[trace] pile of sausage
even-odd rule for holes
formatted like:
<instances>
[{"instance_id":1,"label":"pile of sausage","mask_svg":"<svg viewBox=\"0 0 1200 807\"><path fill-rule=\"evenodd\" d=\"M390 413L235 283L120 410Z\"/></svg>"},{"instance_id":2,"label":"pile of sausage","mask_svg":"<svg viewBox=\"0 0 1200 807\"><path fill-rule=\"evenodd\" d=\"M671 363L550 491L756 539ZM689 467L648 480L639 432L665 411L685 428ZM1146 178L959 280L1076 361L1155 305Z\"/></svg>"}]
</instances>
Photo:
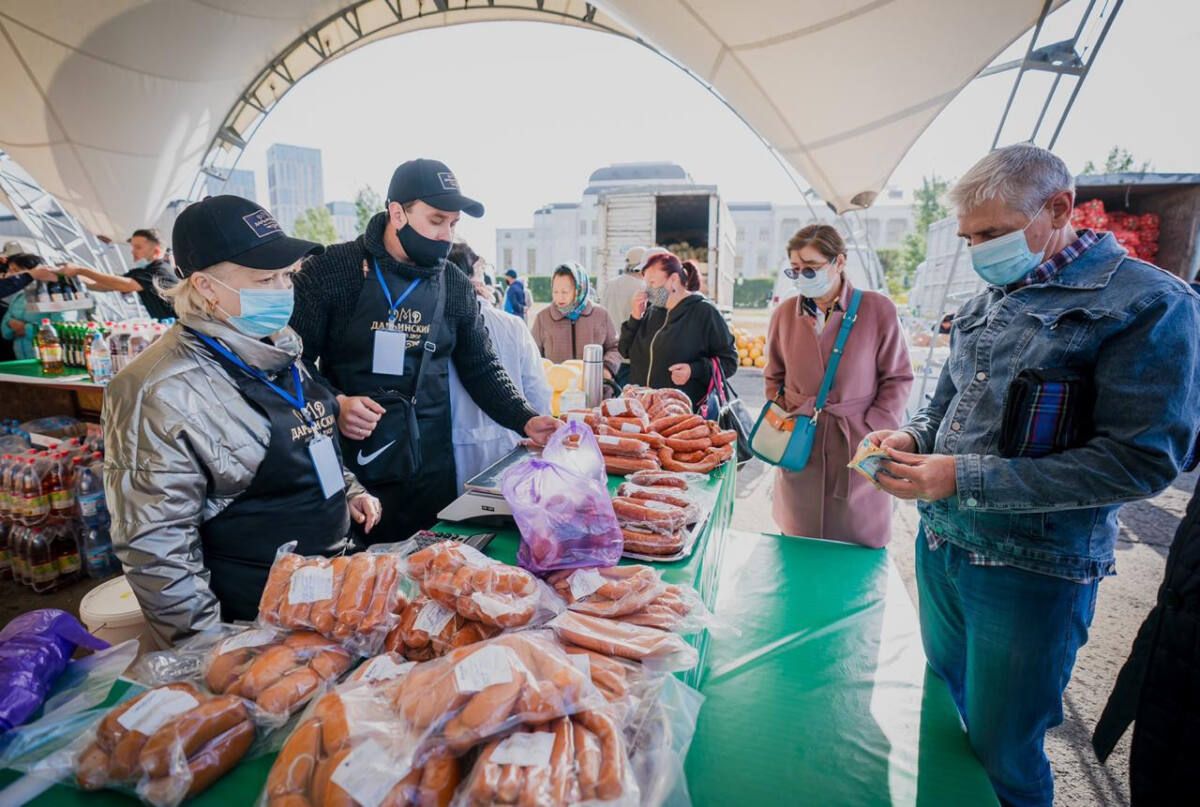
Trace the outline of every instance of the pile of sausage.
<instances>
[{"instance_id":1,"label":"pile of sausage","mask_svg":"<svg viewBox=\"0 0 1200 807\"><path fill-rule=\"evenodd\" d=\"M613 500L614 511L622 529L625 552L637 554L664 557L677 554L684 549L686 525L697 522L699 514L696 504L685 496L690 484L682 475L665 471L638 471L619 487Z\"/></svg>"},{"instance_id":2,"label":"pile of sausage","mask_svg":"<svg viewBox=\"0 0 1200 807\"><path fill-rule=\"evenodd\" d=\"M329 693L317 701L310 717L300 723L283 745L267 779L266 802L269 807L320 807L324 805L354 805L358 802L347 789L372 774L378 775L369 764L362 764L361 773L354 770L355 754L365 758L376 748L387 746L389 738L378 733L355 731L346 700L353 700L353 695ZM416 807L420 805L448 805L459 783L461 774L458 759L447 754L434 755L422 766L414 767L390 787L380 803L392 807ZM347 762L348 778L335 778L334 773Z\"/></svg>"},{"instance_id":3,"label":"pile of sausage","mask_svg":"<svg viewBox=\"0 0 1200 807\"><path fill-rule=\"evenodd\" d=\"M205 684L211 692L224 695L234 695L253 701L266 713L286 716L305 703L326 682L334 681L351 667L352 656L337 643L314 632L307 631L279 634L263 630L250 630L225 640L214 648L207 661L204 676Z\"/></svg>"},{"instance_id":4,"label":"pile of sausage","mask_svg":"<svg viewBox=\"0 0 1200 807\"><path fill-rule=\"evenodd\" d=\"M609 801L620 798L625 790L627 777L627 752L621 729L609 714L601 711L584 711L543 724L529 726L506 738L493 740L484 747L473 769L464 791L467 797L463 803L472 807L487 807L495 804L563 806L596 800Z\"/></svg>"},{"instance_id":5,"label":"pile of sausage","mask_svg":"<svg viewBox=\"0 0 1200 807\"><path fill-rule=\"evenodd\" d=\"M444 655L452 650L482 641L498 634L502 628L479 621L468 619L456 611L427 596L418 596L400 612L400 623L388 634L385 644L386 650L404 655L408 659L414 661L424 661Z\"/></svg>"},{"instance_id":6,"label":"pile of sausage","mask_svg":"<svg viewBox=\"0 0 1200 807\"><path fill-rule=\"evenodd\" d=\"M527 570L490 560L477 550L460 542L446 540L420 550L408 558L407 575L417 583L427 597L469 620L500 629L512 629L528 626L537 615L539 599L539 580Z\"/></svg>"},{"instance_id":7,"label":"pile of sausage","mask_svg":"<svg viewBox=\"0 0 1200 807\"><path fill-rule=\"evenodd\" d=\"M402 559L396 555L364 552L335 558L305 557L291 553L280 554L273 564L260 601L259 620L266 624L283 628L312 630L322 635L373 652L378 652L388 631L394 626L401 595L398 585Z\"/></svg>"},{"instance_id":8,"label":"pile of sausage","mask_svg":"<svg viewBox=\"0 0 1200 807\"><path fill-rule=\"evenodd\" d=\"M722 431L715 423L694 414L687 396L679 390L631 387L619 398L604 400L596 410L571 410L563 416L568 420L581 420L595 432L609 474L623 475L643 470L664 469L670 471L708 473L733 456L736 431Z\"/></svg>"},{"instance_id":9,"label":"pile of sausage","mask_svg":"<svg viewBox=\"0 0 1200 807\"><path fill-rule=\"evenodd\" d=\"M186 682L148 689L110 711L99 723L94 741L78 757L75 776L80 787L88 791L113 786L136 787L139 796L154 805L173 805L202 791L237 764L249 750L255 738L255 727L245 701L235 696L208 696Z\"/></svg>"}]
</instances>

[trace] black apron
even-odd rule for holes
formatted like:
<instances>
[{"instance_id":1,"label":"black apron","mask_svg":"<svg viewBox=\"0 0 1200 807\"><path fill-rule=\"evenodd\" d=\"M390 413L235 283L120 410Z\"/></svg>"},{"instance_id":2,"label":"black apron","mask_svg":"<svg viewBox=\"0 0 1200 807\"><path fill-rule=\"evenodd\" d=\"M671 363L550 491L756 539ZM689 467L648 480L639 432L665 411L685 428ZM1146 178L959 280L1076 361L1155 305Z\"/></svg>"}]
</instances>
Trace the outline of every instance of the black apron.
<instances>
[{"instance_id":1,"label":"black apron","mask_svg":"<svg viewBox=\"0 0 1200 807\"><path fill-rule=\"evenodd\" d=\"M352 440L339 433L346 465L369 491L381 500L381 523L361 540L369 544L402 540L437 523L437 513L455 499L457 493L451 435L449 368L455 341L453 330L445 325L445 270L422 279L400 306L394 321L389 314L389 301L380 284L373 259L368 256L363 287L341 341L322 363L322 371L345 395L370 397L387 411L366 440ZM374 331L389 327L407 334L403 376L373 373ZM392 300L398 300L414 282L380 266Z\"/></svg>"},{"instance_id":2,"label":"black apron","mask_svg":"<svg viewBox=\"0 0 1200 807\"><path fill-rule=\"evenodd\" d=\"M350 521L345 492L325 498L309 452L310 430L304 416L287 401L213 349L205 348L221 364L247 401L270 421L271 435L266 454L250 486L215 517L200 526L205 565L211 572L210 587L220 602L222 621L255 619L259 600L278 546L292 540L298 541L296 552L303 555L335 555L355 547L348 538ZM306 410L321 432L331 436L336 429L337 401L326 387L312 379L301 365ZM272 381L286 390L291 390L292 376L287 370Z\"/></svg>"}]
</instances>

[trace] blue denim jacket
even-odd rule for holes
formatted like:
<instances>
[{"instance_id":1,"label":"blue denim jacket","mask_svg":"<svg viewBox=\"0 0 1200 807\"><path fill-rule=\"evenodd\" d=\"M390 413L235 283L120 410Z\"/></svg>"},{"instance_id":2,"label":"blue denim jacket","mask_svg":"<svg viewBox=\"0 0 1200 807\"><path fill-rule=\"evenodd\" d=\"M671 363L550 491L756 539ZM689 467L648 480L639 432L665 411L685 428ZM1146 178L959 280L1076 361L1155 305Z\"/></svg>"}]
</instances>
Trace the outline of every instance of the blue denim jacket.
<instances>
[{"instance_id":1,"label":"blue denim jacket","mask_svg":"<svg viewBox=\"0 0 1200 807\"><path fill-rule=\"evenodd\" d=\"M955 455L957 496L937 502L921 502L919 507L926 529L958 546L1015 567L1078 581L1113 574L1118 509L1122 503L1148 497L1167 487L1190 459L1200 422L1200 297L1176 277L1128 256L1110 233L1066 266L1050 281L1009 292L993 287L964 304L953 321L950 358L941 373L933 400L903 428L916 438L919 452ZM999 457L1000 426L1007 390L1020 370L1027 369L1073 368L1091 373L1096 393L1093 433L1083 445L1038 458Z\"/></svg>"}]
</instances>

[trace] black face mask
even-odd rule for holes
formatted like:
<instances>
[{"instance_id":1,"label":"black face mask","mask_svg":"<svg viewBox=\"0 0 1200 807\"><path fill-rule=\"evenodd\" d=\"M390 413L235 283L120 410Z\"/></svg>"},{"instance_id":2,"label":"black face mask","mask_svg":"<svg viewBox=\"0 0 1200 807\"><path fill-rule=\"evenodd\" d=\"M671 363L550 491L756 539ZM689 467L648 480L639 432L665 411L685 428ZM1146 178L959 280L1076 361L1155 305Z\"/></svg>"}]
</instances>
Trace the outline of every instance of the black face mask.
<instances>
[{"instance_id":1,"label":"black face mask","mask_svg":"<svg viewBox=\"0 0 1200 807\"><path fill-rule=\"evenodd\" d=\"M410 224L406 223L404 227L395 231L401 246L410 259L419 267L430 268L438 265L442 260L446 259L452 246L451 242L426 238L415 230Z\"/></svg>"}]
</instances>

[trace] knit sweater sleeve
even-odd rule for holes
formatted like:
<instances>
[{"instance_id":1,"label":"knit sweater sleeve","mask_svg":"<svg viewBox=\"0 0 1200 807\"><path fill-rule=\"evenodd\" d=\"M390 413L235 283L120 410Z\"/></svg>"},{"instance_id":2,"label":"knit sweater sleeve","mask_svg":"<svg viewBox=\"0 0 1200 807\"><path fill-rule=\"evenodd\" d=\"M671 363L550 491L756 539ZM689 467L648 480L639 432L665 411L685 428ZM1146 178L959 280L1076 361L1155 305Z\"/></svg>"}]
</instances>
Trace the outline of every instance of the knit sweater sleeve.
<instances>
[{"instance_id":1,"label":"knit sweater sleeve","mask_svg":"<svg viewBox=\"0 0 1200 807\"><path fill-rule=\"evenodd\" d=\"M356 241L331 247L323 254L304 261L302 270L294 278L294 310L289 324L302 338L304 359L310 370L328 387L336 393L341 394L319 371L318 364L335 342L338 335L333 332L340 322L342 329L352 315L362 286L361 263L362 247Z\"/></svg>"},{"instance_id":2,"label":"knit sweater sleeve","mask_svg":"<svg viewBox=\"0 0 1200 807\"><path fill-rule=\"evenodd\" d=\"M456 342L452 357L461 382L474 402L491 418L499 424L523 435L525 424L538 414L522 396L505 370L491 342L482 315L478 312L473 290L467 281L458 272L446 272L447 284L446 311L453 318L456 328Z\"/></svg>"}]
</instances>

